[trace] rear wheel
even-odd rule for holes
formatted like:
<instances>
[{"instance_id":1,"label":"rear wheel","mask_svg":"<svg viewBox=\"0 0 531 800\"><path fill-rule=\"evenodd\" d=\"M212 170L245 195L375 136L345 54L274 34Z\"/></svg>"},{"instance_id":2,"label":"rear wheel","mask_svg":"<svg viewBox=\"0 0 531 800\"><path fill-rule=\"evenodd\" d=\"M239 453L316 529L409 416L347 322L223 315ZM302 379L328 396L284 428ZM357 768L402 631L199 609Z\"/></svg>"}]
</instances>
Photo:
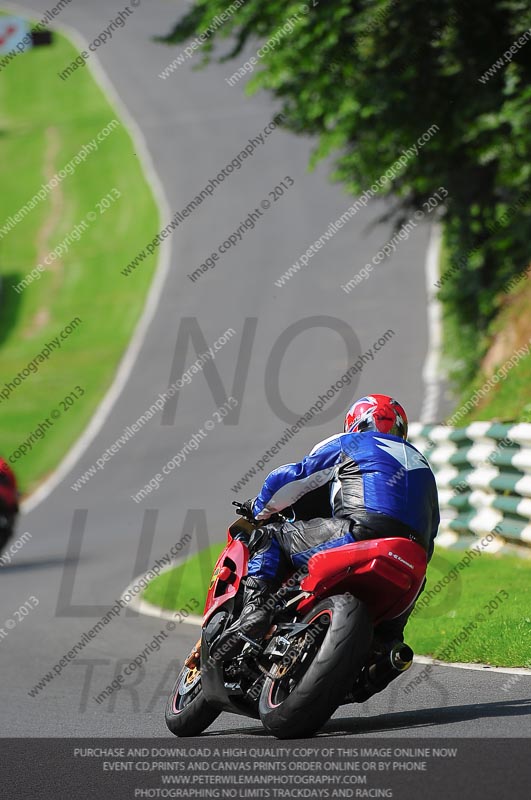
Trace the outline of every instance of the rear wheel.
<instances>
[{"instance_id":1,"label":"rear wheel","mask_svg":"<svg viewBox=\"0 0 531 800\"><path fill-rule=\"evenodd\" d=\"M181 671L167 702L165 717L167 726L174 735L182 737L196 736L201 733L215 721L221 712L209 706L204 697L201 686L201 672L198 666L187 667L185 665Z\"/></svg>"},{"instance_id":2,"label":"rear wheel","mask_svg":"<svg viewBox=\"0 0 531 800\"><path fill-rule=\"evenodd\" d=\"M348 595L329 597L319 603L302 621L308 624L305 634L294 640L288 651L271 671L275 678L266 678L260 698L259 707L260 718L267 731L281 739L311 736L323 726L337 708L365 662L372 641L373 627L366 608L359 600Z\"/></svg>"}]
</instances>

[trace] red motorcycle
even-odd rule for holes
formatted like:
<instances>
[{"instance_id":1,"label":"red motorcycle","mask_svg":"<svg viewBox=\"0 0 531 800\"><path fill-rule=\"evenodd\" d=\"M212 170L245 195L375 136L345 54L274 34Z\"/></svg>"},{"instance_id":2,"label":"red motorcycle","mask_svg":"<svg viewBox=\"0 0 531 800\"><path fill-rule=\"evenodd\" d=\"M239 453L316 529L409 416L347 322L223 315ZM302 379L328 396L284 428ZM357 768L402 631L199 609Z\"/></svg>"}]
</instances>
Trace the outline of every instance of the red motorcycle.
<instances>
[{"instance_id":1,"label":"red motorcycle","mask_svg":"<svg viewBox=\"0 0 531 800\"><path fill-rule=\"evenodd\" d=\"M281 739L311 736L321 728L341 704L364 701L411 665L413 654L408 645L400 644L383 654L372 646L374 625L398 616L414 603L424 580L427 560L425 550L413 540L395 537L363 541L316 553L309 560L303 576L295 572L270 599L274 612L273 624L262 641L255 641L238 634L241 645L239 654L224 660L222 648L215 648L221 635L241 614L243 587L240 582L246 574L249 554L247 543L255 525L241 517L229 527L227 545L217 561L207 594L201 637L186 660L167 703L166 724L173 734L186 737L200 734L224 711L259 719L268 732Z\"/></svg>"}]
</instances>

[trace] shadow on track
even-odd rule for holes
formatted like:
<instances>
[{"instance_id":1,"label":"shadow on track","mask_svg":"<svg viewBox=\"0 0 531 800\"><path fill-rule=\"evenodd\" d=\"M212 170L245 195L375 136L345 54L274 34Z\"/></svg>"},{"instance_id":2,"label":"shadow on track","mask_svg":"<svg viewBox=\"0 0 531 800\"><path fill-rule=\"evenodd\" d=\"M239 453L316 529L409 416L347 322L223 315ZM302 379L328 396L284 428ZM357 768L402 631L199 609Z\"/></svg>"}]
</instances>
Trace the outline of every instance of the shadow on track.
<instances>
[{"instance_id":1,"label":"shadow on track","mask_svg":"<svg viewBox=\"0 0 531 800\"><path fill-rule=\"evenodd\" d=\"M387 731L392 732L398 730L441 725L486 718L522 716L530 715L531 709L531 699L524 700L513 700L429 708L402 712L383 713L370 717L355 717L335 719L330 720L321 731L320 735L342 735Z\"/></svg>"},{"instance_id":2,"label":"shadow on track","mask_svg":"<svg viewBox=\"0 0 531 800\"><path fill-rule=\"evenodd\" d=\"M363 734L381 732L391 732L400 730L449 724L486 718L528 716L531 711L531 699L513 700L455 706L439 707L400 712L379 713L369 717L346 717L330 720L314 738ZM243 730L233 728L204 732L200 738L231 737L241 737L242 732L248 737L275 739L261 727L251 727Z\"/></svg>"},{"instance_id":3,"label":"shadow on track","mask_svg":"<svg viewBox=\"0 0 531 800\"><path fill-rule=\"evenodd\" d=\"M20 572L58 567L62 567L68 564L79 561L79 559L73 557L65 559L64 555L54 557L45 557L41 559L36 559L24 561L18 561L14 564L7 564L1 568L1 573L11 573Z\"/></svg>"}]
</instances>

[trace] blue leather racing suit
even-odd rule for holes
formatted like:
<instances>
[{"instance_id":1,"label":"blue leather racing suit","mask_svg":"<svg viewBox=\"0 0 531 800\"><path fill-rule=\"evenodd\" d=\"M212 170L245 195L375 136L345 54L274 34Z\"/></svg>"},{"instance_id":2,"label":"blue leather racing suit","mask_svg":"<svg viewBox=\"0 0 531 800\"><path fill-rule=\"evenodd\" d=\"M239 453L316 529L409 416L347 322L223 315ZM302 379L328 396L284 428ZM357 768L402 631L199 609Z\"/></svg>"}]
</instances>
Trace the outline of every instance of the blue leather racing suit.
<instances>
[{"instance_id":1,"label":"blue leather racing suit","mask_svg":"<svg viewBox=\"0 0 531 800\"><path fill-rule=\"evenodd\" d=\"M281 466L269 474L253 504L253 513L256 519L263 520L265 524L256 530L251 542L253 555L249 562L248 574L277 584L293 569L302 567L315 552L369 538L400 536L412 539L421 544L431 559L440 518L435 478L426 459L413 445L397 436L371 431L335 435L321 442L300 462ZM326 484L330 484L330 515L306 521L266 523L271 515L293 504L305 494Z\"/></svg>"}]
</instances>

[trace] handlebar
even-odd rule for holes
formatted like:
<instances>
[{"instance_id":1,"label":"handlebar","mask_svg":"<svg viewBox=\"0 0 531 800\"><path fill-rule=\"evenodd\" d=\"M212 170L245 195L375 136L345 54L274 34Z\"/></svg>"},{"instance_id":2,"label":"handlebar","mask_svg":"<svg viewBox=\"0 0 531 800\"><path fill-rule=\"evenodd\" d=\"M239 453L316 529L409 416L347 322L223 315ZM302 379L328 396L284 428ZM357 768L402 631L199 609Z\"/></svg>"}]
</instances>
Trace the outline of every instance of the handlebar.
<instances>
[{"instance_id":1,"label":"handlebar","mask_svg":"<svg viewBox=\"0 0 531 800\"><path fill-rule=\"evenodd\" d=\"M272 515L266 522L274 522L280 520L283 522L292 522L297 518L293 506L287 506L285 509ZM250 513L246 504L243 504L238 501L232 501L232 505L236 507L237 512L245 519L258 527L259 523Z\"/></svg>"}]
</instances>

